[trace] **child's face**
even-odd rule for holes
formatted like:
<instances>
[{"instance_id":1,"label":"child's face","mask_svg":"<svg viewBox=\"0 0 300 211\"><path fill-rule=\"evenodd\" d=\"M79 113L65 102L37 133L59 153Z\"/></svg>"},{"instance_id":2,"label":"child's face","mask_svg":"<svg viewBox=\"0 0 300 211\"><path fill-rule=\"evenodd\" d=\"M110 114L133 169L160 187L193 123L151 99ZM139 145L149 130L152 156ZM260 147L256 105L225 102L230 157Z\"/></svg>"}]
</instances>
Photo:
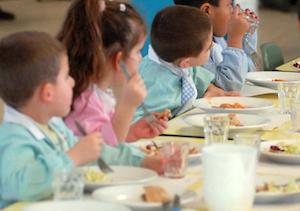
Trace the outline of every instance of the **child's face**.
<instances>
[{"instance_id":1,"label":"child's face","mask_svg":"<svg viewBox=\"0 0 300 211\"><path fill-rule=\"evenodd\" d=\"M213 25L213 32L215 36L222 37L227 33L228 28L228 24L231 17L233 8L232 5L232 0L219 0L219 5L217 6L212 6L212 9L210 14L209 15L212 21Z\"/></svg>"},{"instance_id":2,"label":"child's face","mask_svg":"<svg viewBox=\"0 0 300 211\"><path fill-rule=\"evenodd\" d=\"M143 37L132 49L129 53L128 57L125 59L125 63L128 69L130 75L140 72L138 70L139 66L139 62L140 63L142 59L141 50L143 47L145 41L145 37Z\"/></svg>"},{"instance_id":3,"label":"child's face","mask_svg":"<svg viewBox=\"0 0 300 211\"><path fill-rule=\"evenodd\" d=\"M190 57L189 62L191 67L196 66L202 65L206 63L207 63L208 59L209 58L212 45L212 32L211 32L207 40L205 41L203 50L202 50L198 56L194 57Z\"/></svg>"},{"instance_id":4,"label":"child's face","mask_svg":"<svg viewBox=\"0 0 300 211\"><path fill-rule=\"evenodd\" d=\"M61 56L61 63L59 72L55 83L53 87L53 105L54 115L57 116L64 116L68 114L69 113L72 101L72 97L74 84L74 80L69 74L69 65L68 60L66 55Z\"/></svg>"}]
</instances>

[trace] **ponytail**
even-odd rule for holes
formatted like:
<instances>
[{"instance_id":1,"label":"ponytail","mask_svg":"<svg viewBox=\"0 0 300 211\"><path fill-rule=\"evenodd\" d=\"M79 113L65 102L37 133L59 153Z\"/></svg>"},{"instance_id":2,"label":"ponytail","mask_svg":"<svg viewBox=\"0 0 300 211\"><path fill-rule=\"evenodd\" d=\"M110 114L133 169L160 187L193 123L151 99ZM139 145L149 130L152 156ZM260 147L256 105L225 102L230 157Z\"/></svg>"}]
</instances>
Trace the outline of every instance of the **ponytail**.
<instances>
[{"instance_id":1,"label":"ponytail","mask_svg":"<svg viewBox=\"0 0 300 211\"><path fill-rule=\"evenodd\" d=\"M57 37L67 48L70 66L70 74L75 80L73 100L77 98L92 82L99 79L104 74L99 70L104 70L105 61L105 57L103 52L101 28L101 18L103 9L99 8L104 5L98 0L75 0L68 11L66 18L63 24L62 28Z\"/></svg>"}]
</instances>

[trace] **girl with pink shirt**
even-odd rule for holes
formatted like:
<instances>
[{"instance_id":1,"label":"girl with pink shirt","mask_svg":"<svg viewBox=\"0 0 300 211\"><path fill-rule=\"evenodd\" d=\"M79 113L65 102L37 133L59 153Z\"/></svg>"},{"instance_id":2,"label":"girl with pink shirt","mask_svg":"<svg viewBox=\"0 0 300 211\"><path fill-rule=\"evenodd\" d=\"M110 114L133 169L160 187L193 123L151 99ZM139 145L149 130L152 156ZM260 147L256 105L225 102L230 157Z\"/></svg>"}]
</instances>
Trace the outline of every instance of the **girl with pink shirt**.
<instances>
[{"instance_id":1,"label":"girl with pink shirt","mask_svg":"<svg viewBox=\"0 0 300 211\"><path fill-rule=\"evenodd\" d=\"M160 134L163 130L167 128L167 117L159 119L158 123L150 124L144 118L130 126L134 114L136 109L143 101L147 93L144 83L138 72L138 66L141 59L140 51L143 46L146 35L146 27L141 17L129 4L113 1L107 1L105 6L105 0L77 0L73 4L68 12L65 22L57 38L67 46L70 65L70 74L75 80L73 103L71 112L65 119L66 124L74 131L76 135L81 135L73 122L79 121L87 132L101 131L104 139L106 143L114 146L123 141L134 141L140 138L151 138ZM127 67L131 78L127 80L119 65L122 60Z\"/></svg>"}]
</instances>

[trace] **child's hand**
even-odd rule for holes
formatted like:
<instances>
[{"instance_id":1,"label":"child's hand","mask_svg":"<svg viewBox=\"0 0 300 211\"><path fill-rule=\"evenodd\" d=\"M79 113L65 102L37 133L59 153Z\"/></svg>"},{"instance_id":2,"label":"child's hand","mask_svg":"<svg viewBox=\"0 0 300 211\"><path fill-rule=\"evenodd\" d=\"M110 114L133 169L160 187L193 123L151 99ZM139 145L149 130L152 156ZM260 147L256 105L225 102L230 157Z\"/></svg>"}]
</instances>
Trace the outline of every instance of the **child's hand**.
<instances>
[{"instance_id":1,"label":"child's hand","mask_svg":"<svg viewBox=\"0 0 300 211\"><path fill-rule=\"evenodd\" d=\"M67 153L74 163L77 166L96 160L100 155L101 149L102 137L101 133L97 132L88 135L80 139L78 143L71 149L67 152Z\"/></svg>"},{"instance_id":2,"label":"child's hand","mask_svg":"<svg viewBox=\"0 0 300 211\"><path fill-rule=\"evenodd\" d=\"M224 90L219 88L212 84L210 84L207 89L204 95L204 97L208 97L223 96L240 96L240 93L238 92L233 91L229 92L224 91Z\"/></svg>"},{"instance_id":3,"label":"child's hand","mask_svg":"<svg viewBox=\"0 0 300 211\"><path fill-rule=\"evenodd\" d=\"M137 74L132 75L132 76L128 82L124 87L122 95L122 100L126 102L126 104L130 104L132 106L137 107L142 103L145 98L147 94L146 88L144 82L140 76L140 75L136 73Z\"/></svg>"},{"instance_id":4,"label":"child's hand","mask_svg":"<svg viewBox=\"0 0 300 211\"><path fill-rule=\"evenodd\" d=\"M141 166L145 168L151 169L155 171L159 174L163 174L164 172L164 166L165 162L162 156L162 155L157 154L159 155L151 156L146 156L142 162Z\"/></svg>"},{"instance_id":5,"label":"child's hand","mask_svg":"<svg viewBox=\"0 0 300 211\"><path fill-rule=\"evenodd\" d=\"M157 136L163 132L168 127L167 123L168 119L167 117L159 118L160 114L161 113L152 113L154 116L158 121L150 124L147 122L145 118L142 118L131 126L126 140L129 141L134 141L141 138L152 138Z\"/></svg>"},{"instance_id":6,"label":"child's hand","mask_svg":"<svg viewBox=\"0 0 300 211\"><path fill-rule=\"evenodd\" d=\"M244 35L249 31L251 23L250 25L249 21L246 18L246 14L242 12L240 12L240 10L239 6L238 6L234 8L231 19L229 22L228 27L228 46L238 48L242 48L242 44Z\"/></svg>"}]
</instances>

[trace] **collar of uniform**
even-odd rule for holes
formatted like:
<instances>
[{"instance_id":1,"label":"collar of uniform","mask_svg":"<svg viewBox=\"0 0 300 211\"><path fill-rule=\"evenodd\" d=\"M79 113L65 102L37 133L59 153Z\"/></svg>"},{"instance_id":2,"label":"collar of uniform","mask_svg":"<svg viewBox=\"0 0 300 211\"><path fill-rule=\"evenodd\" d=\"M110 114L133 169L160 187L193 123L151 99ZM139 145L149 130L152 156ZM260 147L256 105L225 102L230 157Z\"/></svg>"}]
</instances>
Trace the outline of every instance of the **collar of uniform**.
<instances>
[{"instance_id":1,"label":"collar of uniform","mask_svg":"<svg viewBox=\"0 0 300 211\"><path fill-rule=\"evenodd\" d=\"M181 77L189 77L190 75L190 71L189 73L190 68L181 68L177 66L172 63L165 61L158 56L150 44L149 46L148 55L149 59L150 59L157 63L165 66L166 67L174 74Z\"/></svg>"},{"instance_id":2,"label":"collar of uniform","mask_svg":"<svg viewBox=\"0 0 300 211\"><path fill-rule=\"evenodd\" d=\"M21 125L27 129L37 140L41 140L45 138L45 136L41 130L38 127L34 121L29 117L25 115L13 108L5 104L4 111L3 121L8 122L15 123Z\"/></svg>"}]
</instances>

